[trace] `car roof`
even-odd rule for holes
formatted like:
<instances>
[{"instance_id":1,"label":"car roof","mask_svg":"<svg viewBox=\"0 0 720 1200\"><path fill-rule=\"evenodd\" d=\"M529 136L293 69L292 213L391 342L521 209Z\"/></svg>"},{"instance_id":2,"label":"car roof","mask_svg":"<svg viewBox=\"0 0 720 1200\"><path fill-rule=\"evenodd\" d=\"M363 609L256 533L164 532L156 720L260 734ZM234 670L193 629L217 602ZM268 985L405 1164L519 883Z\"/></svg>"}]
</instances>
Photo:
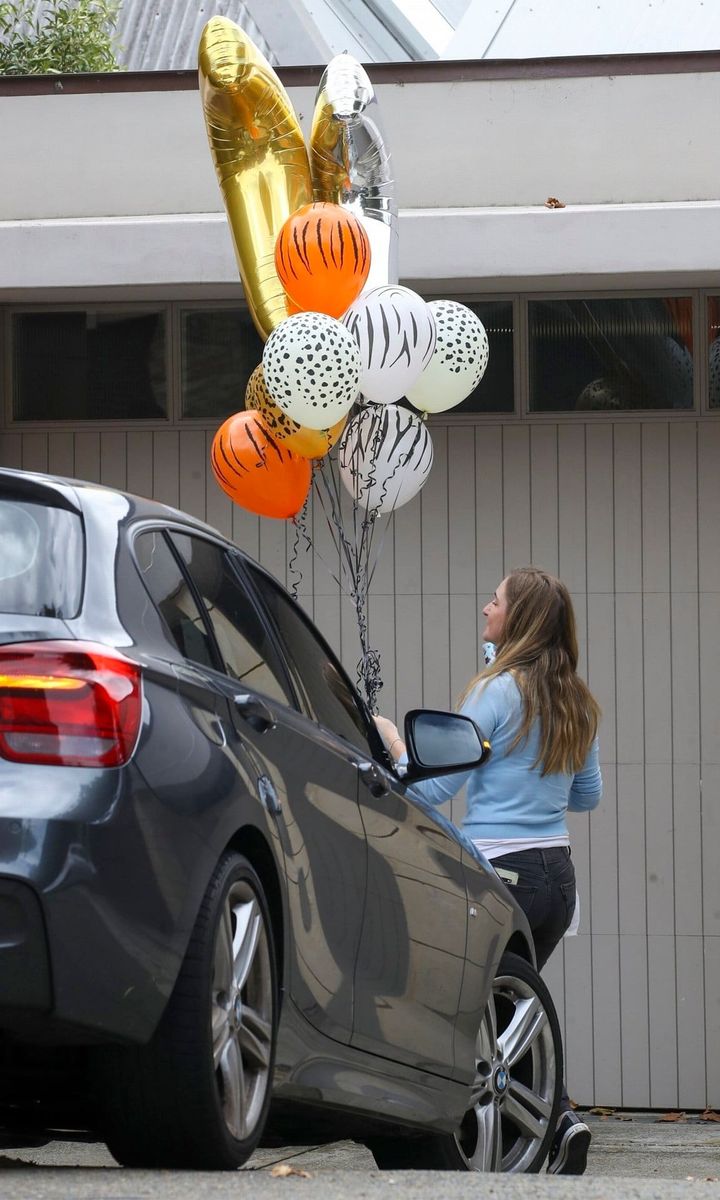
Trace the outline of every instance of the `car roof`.
<instances>
[{"instance_id":1,"label":"car roof","mask_svg":"<svg viewBox=\"0 0 720 1200\"><path fill-rule=\"evenodd\" d=\"M215 528L185 512L168 505L128 492L89 481L42 473L10 468L0 468L0 499L3 492L12 490L14 494L36 502L45 502L80 512L87 503L101 505L112 497L123 496L132 507L133 519L154 519L179 523L210 535L237 549L239 549Z\"/></svg>"}]
</instances>

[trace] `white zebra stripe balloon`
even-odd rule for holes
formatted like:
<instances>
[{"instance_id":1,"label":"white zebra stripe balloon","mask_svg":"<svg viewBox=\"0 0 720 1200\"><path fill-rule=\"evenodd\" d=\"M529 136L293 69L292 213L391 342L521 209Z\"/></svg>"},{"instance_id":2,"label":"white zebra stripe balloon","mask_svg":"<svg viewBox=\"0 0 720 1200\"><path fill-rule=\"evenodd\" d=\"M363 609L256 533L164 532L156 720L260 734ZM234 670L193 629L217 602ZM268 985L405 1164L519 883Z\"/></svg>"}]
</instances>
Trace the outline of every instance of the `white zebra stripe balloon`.
<instances>
[{"instance_id":1,"label":"white zebra stripe balloon","mask_svg":"<svg viewBox=\"0 0 720 1200\"><path fill-rule=\"evenodd\" d=\"M415 292L403 286L387 285L362 294L347 310L341 320L357 342L361 360L360 390L368 401L385 404L397 401L418 378L432 357L436 339L435 324L428 304Z\"/></svg>"},{"instance_id":2,"label":"white zebra stripe balloon","mask_svg":"<svg viewBox=\"0 0 720 1200\"><path fill-rule=\"evenodd\" d=\"M433 445L427 426L416 414L394 405L365 407L349 422L340 442L338 460L340 476L345 487L358 505L373 513L389 513L407 503L423 486L433 463Z\"/></svg>"}]
</instances>

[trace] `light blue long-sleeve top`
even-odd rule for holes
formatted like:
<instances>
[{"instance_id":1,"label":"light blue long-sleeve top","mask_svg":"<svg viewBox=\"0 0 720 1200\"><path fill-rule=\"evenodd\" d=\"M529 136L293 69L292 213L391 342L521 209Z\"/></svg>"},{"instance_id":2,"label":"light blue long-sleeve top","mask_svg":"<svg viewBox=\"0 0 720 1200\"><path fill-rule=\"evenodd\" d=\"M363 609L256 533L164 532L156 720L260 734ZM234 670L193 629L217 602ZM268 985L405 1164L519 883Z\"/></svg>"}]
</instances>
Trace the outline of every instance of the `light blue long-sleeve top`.
<instances>
[{"instance_id":1,"label":"light blue long-sleeve top","mask_svg":"<svg viewBox=\"0 0 720 1200\"><path fill-rule=\"evenodd\" d=\"M463 832L472 840L553 838L567 836L566 811L587 811L596 807L602 794L602 782L599 764L598 738L594 740L584 765L576 774L560 773L542 775L542 765L534 766L539 747L539 720L534 720L526 739L510 750L522 722L523 710L521 693L512 675L505 672L474 688L459 711L473 718L492 747L491 757L483 766L472 770L416 782L411 790L435 806L450 799L467 783L467 812L462 824Z\"/></svg>"}]
</instances>

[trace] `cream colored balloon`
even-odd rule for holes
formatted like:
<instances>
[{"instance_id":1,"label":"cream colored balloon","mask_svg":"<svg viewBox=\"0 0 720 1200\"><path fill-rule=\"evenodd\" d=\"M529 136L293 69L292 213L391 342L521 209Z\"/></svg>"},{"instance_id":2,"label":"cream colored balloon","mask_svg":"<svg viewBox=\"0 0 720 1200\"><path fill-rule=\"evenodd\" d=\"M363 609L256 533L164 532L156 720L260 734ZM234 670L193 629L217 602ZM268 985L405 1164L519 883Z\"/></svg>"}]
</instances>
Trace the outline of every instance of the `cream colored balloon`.
<instances>
[{"instance_id":1,"label":"cream colored balloon","mask_svg":"<svg viewBox=\"0 0 720 1200\"><path fill-rule=\"evenodd\" d=\"M453 408L469 396L478 385L486 369L489 357L489 346L486 331L479 317L465 305L452 300L439 300L428 303L436 328L435 350L426 368L405 395L414 407L425 413L438 413Z\"/></svg>"}]
</instances>

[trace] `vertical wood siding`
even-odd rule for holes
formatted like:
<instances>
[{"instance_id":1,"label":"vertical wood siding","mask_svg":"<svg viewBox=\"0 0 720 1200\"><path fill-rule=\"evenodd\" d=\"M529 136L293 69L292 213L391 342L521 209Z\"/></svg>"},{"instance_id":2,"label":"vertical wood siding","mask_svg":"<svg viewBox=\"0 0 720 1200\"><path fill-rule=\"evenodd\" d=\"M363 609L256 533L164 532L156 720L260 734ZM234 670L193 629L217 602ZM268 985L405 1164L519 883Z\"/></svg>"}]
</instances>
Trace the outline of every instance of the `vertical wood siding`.
<instances>
[{"instance_id":1,"label":"vertical wood siding","mask_svg":"<svg viewBox=\"0 0 720 1200\"><path fill-rule=\"evenodd\" d=\"M449 707L479 664L483 604L511 567L533 562L563 576L577 608L582 668L604 711L600 743L606 794L592 817L571 816L571 834L582 902L581 935L565 941L546 969L564 1028L569 1089L576 1102L659 1108L720 1106L720 616L720 422L701 420L432 425L435 464L422 495L398 512L388 533L370 602L370 638L382 657L381 710L398 718L417 705ZM180 506L223 531L291 587L355 676L359 654L353 610L330 575L339 566L322 511L308 514L316 555L311 554L291 524L259 519L233 506L216 487L207 465L211 431L107 431L0 434L0 464L93 479ZM452 803L452 817L460 821L464 805L460 797Z\"/></svg>"}]
</instances>

